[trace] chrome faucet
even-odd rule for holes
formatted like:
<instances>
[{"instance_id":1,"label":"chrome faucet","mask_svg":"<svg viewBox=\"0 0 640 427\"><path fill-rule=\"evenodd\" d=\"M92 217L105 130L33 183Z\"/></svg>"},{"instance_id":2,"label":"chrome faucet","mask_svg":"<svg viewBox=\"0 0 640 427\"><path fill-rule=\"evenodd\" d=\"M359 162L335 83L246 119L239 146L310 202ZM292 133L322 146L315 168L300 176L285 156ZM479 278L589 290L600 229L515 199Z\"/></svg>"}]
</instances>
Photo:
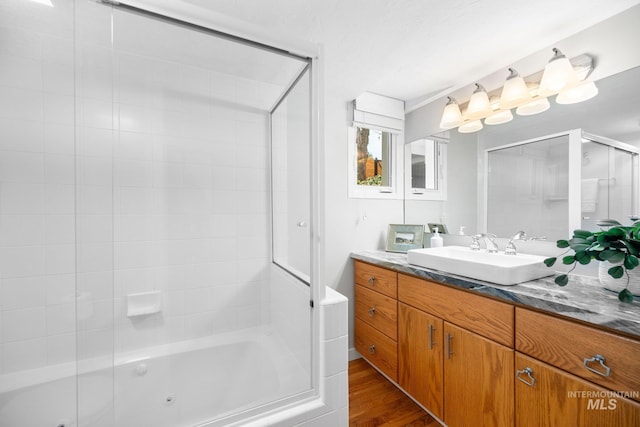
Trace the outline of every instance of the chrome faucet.
<instances>
[{"instance_id":1,"label":"chrome faucet","mask_svg":"<svg viewBox=\"0 0 640 427\"><path fill-rule=\"evenodd\" d=\"M514 241L519 240L523 241L532 240L537 240L542 241L546 240L546 236L534 237L528 237L524 231L518 231L510 240L505 247L505 254L510 255L516 255L516 249Z\"/></svg>"},{"instance_id":2,"label":"chrome faucet","mask_svg":"<svg viewBox=\"0 0 640 427\"><path fill-rule=\"evenodd\" d=\"M522 231L518 231L510 240L505 247L505 254L510 255L516 255L516 248L514 242L516 240L527 240L526 232Z\"/></svg>"},{"instance_id":3,"label":"chrome faucet","mask_svg":"<svg viewBox=\"0 0 640 427\"><path fill-rule=\"evenodd\" d=\"M496 235L488 233L481 233L476 235L472 239L472 243L470 248L473 250L479 250L480 248L479 243L479 239L482 239L485 243L486 248L488 253L498 253L498 247L495 241Z\"/></svg>"}]
</instances>

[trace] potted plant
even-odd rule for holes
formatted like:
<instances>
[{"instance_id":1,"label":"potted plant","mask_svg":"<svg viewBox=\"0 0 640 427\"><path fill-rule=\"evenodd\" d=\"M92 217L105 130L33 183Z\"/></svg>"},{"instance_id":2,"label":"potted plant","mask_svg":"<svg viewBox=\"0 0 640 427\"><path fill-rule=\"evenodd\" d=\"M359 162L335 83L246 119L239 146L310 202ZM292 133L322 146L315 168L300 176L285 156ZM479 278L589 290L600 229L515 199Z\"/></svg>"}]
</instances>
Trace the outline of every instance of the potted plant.
<instances>
[{"instance_id":1,"label":"potted plant","mask_svg":"<svg viewBox=\"0 0 640 427\"><path fill-rule=\"evenodd\" d=\"M632 279L628 272L638 266L640 254L640 221L636 221L630 226L623 226L617 221L608 219L599 221L597 225L607 228L594 232L583 230L574 230L571 240L557 240L557 248L569 248L561 255L563 264L573 266L569 272L557 276L554 281L560 286L566 286L569 279L568 274L576 268L577 264L586 265L595 260L602 262L608 262L612 265L607 269L608 275L615 279L619 279L626 275L626 286L618 294L618 299L623 302L633 302L633 294L628 288ZM557 257L546 258L545 263L549 268L555 264ZM573 254L565 255L573 249Z\"/></svg>"}]
</instances>

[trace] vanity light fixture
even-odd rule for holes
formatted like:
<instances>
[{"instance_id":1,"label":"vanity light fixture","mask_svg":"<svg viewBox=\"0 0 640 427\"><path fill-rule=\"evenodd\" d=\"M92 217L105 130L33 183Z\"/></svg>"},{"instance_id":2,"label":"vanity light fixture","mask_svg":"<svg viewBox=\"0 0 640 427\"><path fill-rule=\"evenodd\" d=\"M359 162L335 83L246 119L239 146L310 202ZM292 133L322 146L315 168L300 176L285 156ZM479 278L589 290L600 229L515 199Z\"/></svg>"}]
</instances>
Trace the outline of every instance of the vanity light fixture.
<instances>
[{"instance_id":1,"label":"vanity light fixture","mask_svg":"<svg viewBox=\"0 0 640 427\"><path fill-rule=\"evenodd\" d=\"M577 78L573 67L569 59L557 48L553 48L554 54L545 67L542 78L540 82L539 93L545 96L556 93L569 86L575 84Z\"/></svg>"},{"instance_id":2,"label":"vanity light fixture","mask_svg":"<svg viewBox=\"0 0 640 427\"><path fill-rule=\"evenodd\" d=\"M481 121L479 120L473 120L475 121L470 121L458 127L458 131L461 133L471 133L476 132L482 129L483 125Z\"/></svg>"},{"instance_id":3,"label":"vanity light fixture","mask_svg":"<svg viewBox=\"0 0 640 427\"><path fill-rule=\"evenodd\" d=\"M556 103L561 104L572 104L581 102L590 99L594 97L598 94L598 89L594 82L593 81L582 83L564 90L559 93L556 98Z\"/></svg>"},{"instance_id":4,"label":"vanity light fixture","mask_svg":"<svg viewBox=\"0 0 640 427\"><path fill-rule=\"evenodd\" d=\"M468 106L466 112L466 118L469 120L474 120L479 119L488 115L492 113L492 109L489 100L488 95L485 89L482 85L475 83L476 87L469 101Z\"/></svg>"},{"instance_id":5,"label":"vanity light fixture","mask_svg":"<svg viewBox=\"0 0 640 427\"><path fill-rule=\"evenodd\" d=\"M511 109L516 108L515 114L524 116L542 113L550 108L549 96L557 95L556 102L560 104L568 104L580 102L598 95L598 90L594 83L585 80L594 69L594 61L592 56L584 53L569 60L559 49L553 48L554 55L544 69L523 78L514 68L509 68L509 74L503 87L488 93L482 85L476 83L472 96L466 104L458 104L453 98L449 97L442 116L440 127L445 130L457 127L461 133L475 132L483 128L482 119L486 125L495 125L509 122L514 118Z\"/></svg>"},{"instance_id":6,"label":"vanity light fixture","mask_svg":"<svg viewBox=\"0 0 640 427\"><path fill-rule=\"evenodd\" d=\"M443 112L442 118L440 124L440 128L450 128L459 126L463 124L464 120L457 102L454 98L448 96L448 101Z\"/></svg>"},{"instance_id":7,"label":"vanity light fixture","mask_svg":"<svg viewBox=\"0 0 640 427\"><path fill-rule=\"evenodd\" d=\"M488 125L496 125L506 123L513 120L513 115L509 109L498 111L484 119L484 123Z\"/></svg>"},{"instance_id":8,"label":"vanity light fixture","mask_svg":"<svg viewBox=\"0 0 640 427\"><path fill-rule=\"evenodd\" d=\"M520 106L516 110L516 114L521 116L525 116L534 115L545 111L550 108L550 103L546 97L540 97L530 102Z\"/></svg>"},{"instance_id":9,"label":"vanity light fixture","mask_svg":"<svg viewBox=\"0 0 640 427\"><path fill-rule=\"evenodd\" d=\"M503 87L499 103L499 108L503 110L508 110L524 103L532 99L531 95L524 80L516 70L512 68L509 68L509 74Z\"/></svg>"}]
</instances>

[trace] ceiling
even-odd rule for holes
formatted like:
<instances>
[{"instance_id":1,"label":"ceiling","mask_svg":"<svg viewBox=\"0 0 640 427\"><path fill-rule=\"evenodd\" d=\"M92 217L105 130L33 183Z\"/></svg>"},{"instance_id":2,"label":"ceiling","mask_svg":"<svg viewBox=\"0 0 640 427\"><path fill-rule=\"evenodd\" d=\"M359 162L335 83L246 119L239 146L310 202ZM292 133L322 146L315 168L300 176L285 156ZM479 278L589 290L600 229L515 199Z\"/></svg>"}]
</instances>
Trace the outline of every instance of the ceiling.
<instances>
[{"instance_id":1,"label":"ceiling","mask_svg":"<svg viewBox=\"0 0 640 427\"><path fill-rule=\"evenodd\" d=\"M601 0L494 0L490 1L470 0L183 0L171 2L173 7L196 14L205 20L208 13L227 17L236 22L249 24L260 29L276 40L299 40L323 45L326 89L348 101L366 90L415 103L452 88L471 83L556 42L638 4L640 0L620 0L605 2Z\"/></svg>"}]
</instances>

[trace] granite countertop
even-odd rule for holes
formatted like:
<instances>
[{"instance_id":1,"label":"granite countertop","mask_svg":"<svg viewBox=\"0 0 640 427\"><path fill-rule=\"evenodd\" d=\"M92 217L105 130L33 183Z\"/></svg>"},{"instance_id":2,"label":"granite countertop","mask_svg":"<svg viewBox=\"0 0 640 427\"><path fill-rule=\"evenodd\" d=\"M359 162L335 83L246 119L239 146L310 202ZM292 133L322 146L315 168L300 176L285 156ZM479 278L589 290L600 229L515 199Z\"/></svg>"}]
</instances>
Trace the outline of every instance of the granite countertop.
<instances>
[{"instance_id":1,"label":"granite countertop","mask_svg":"<svg viewBox=\"0 0 640 427\"><path fill-rule=\"evenodd\" d=\"M503 286L408 264L407 254L393 253L381 251L358 251L351 254L352 258L374 264L400 272L451 285L517 304L542 310L583 321L626 334L640 339L640 304L637 300L630 304L619 302L616 294L603 288L595 277L571 275L568 286L562 287L555 284L552 276L511 286Z\"/></svg>"}]
</instances>

